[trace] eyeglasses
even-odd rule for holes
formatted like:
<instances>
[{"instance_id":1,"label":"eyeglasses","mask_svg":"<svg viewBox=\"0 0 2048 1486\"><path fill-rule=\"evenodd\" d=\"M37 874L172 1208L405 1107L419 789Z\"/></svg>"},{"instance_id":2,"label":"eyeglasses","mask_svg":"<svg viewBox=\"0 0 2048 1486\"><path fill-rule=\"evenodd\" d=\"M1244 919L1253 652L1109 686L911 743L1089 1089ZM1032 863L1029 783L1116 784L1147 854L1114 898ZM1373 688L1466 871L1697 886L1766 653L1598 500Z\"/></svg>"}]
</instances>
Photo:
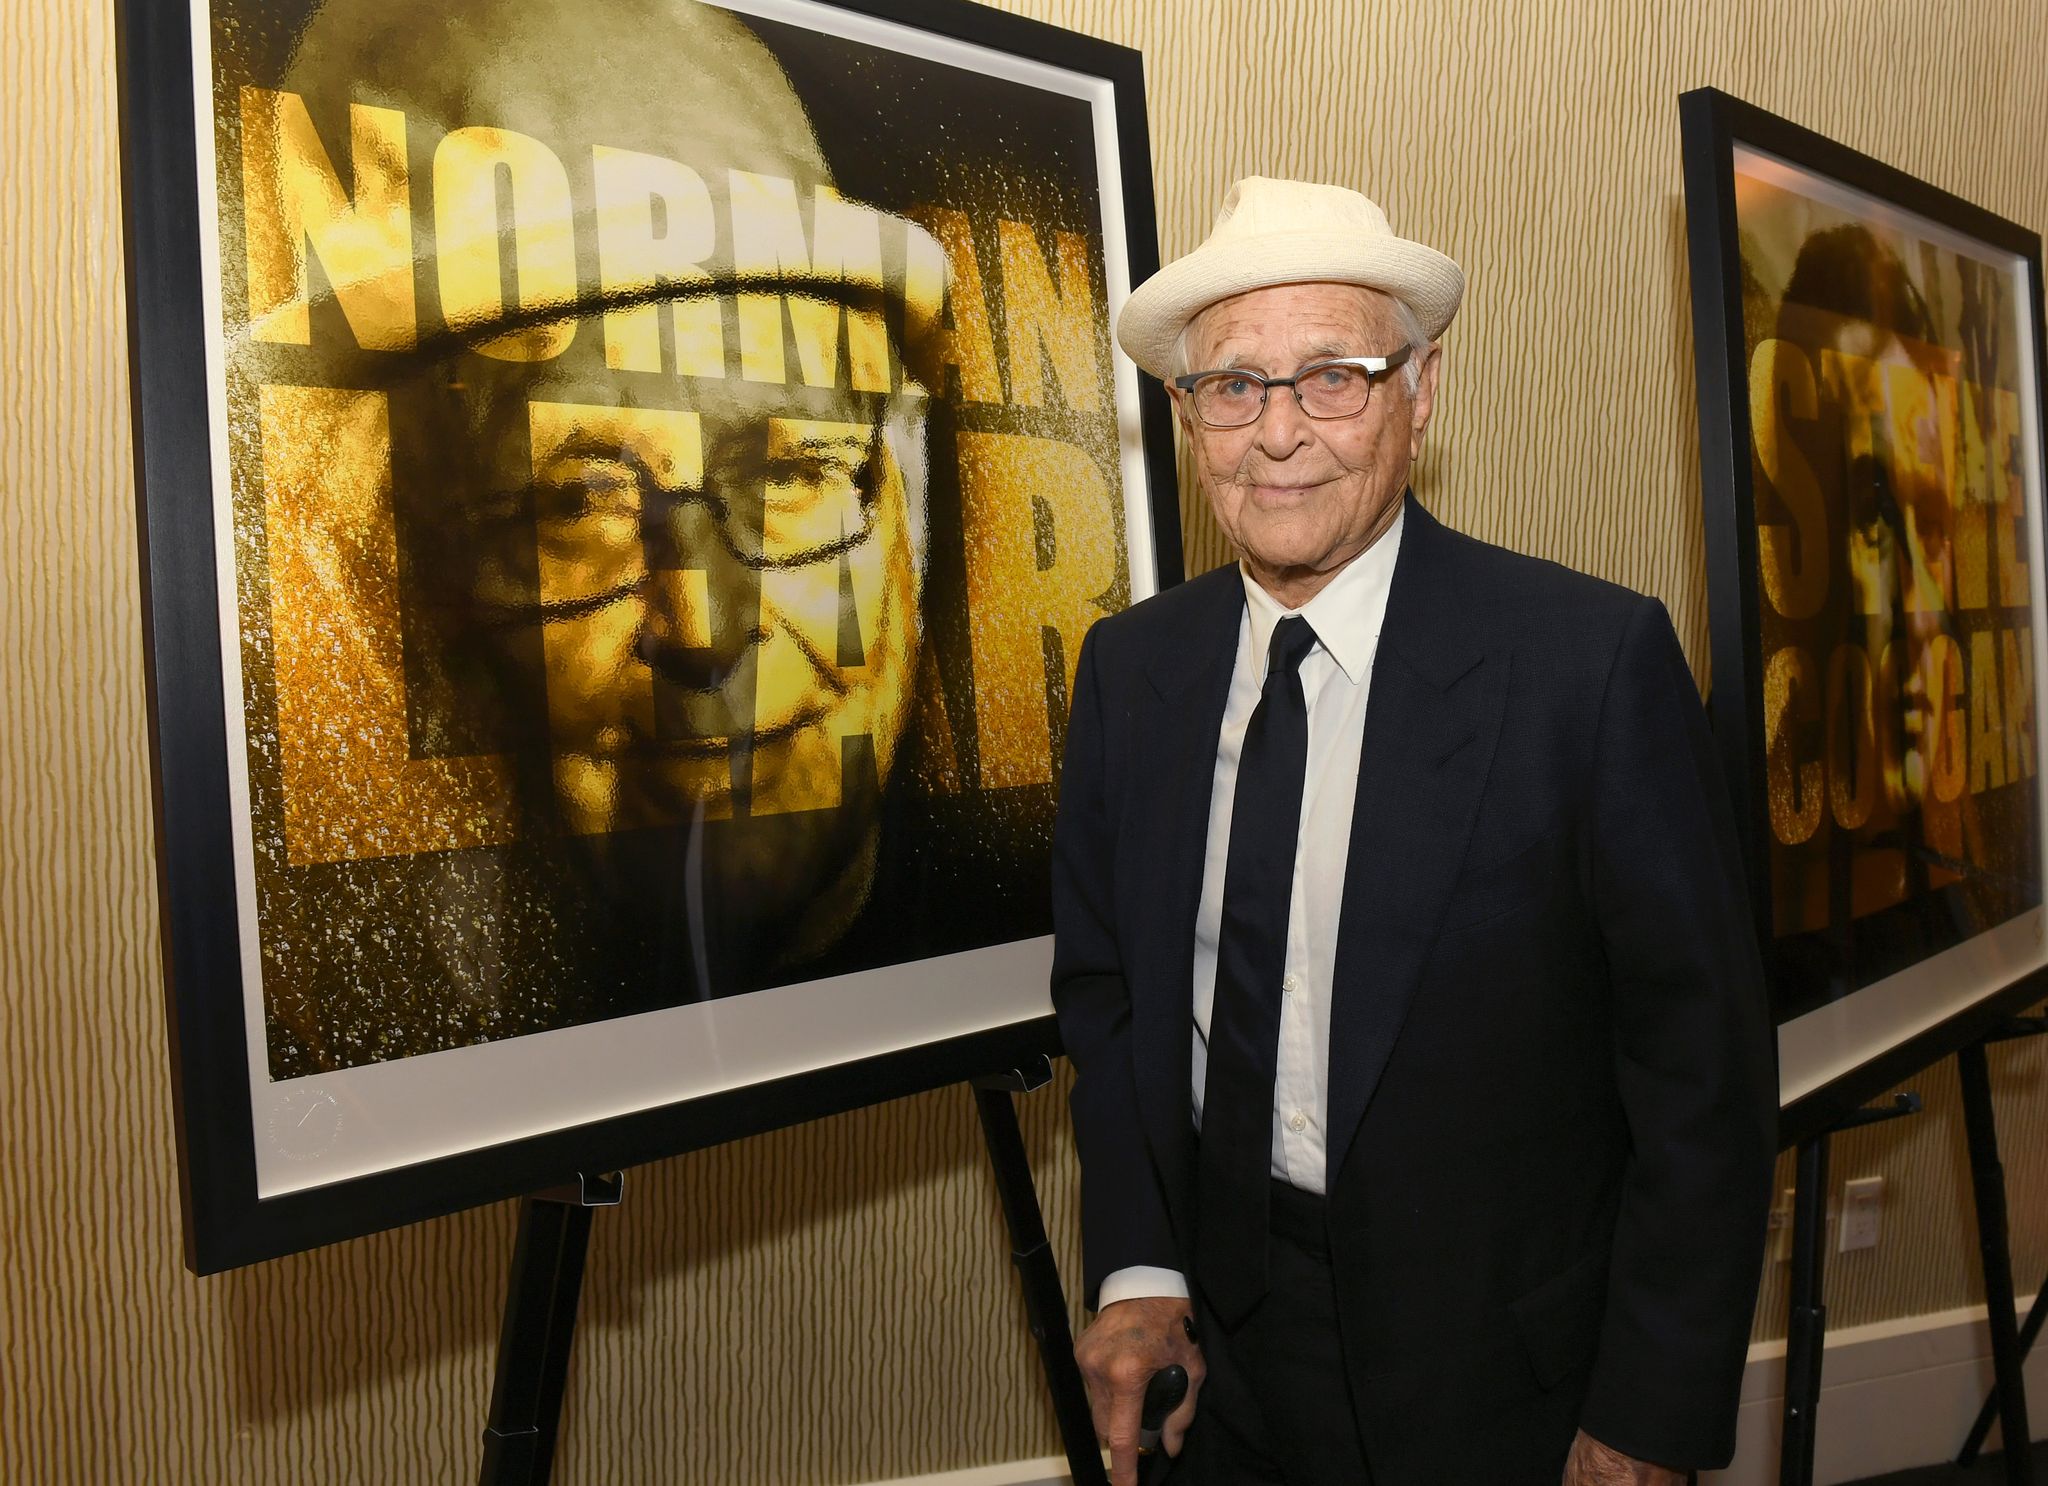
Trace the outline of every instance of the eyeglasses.
<instances>
[{"instance_id":1,"label":"eyeglasses","mask_svg":"<svg viewBox=\"0 0 2048 1486\"><path fill-rule=\"evenodd\" d=\"M1258 421L1265 410L1268 393L1274 387L1291 387L1301 409L1311 419L1330 420L1355 416L1366 408L1374 379L1409 360L1413 347L1405 346L1386 356L1333 358L1304 365L1292 377L1271 378L1245 370L1221 370L1201 372L1175 378L1172 384L1189 394L1197 417L1207 426L1224 429L1243 427Z\"/></svg>"},{"instance_id":2,"label":"eyeglasses","mask_svg":"<svg viewBox=\"0 0 2048 1486\"><path fill-rule=\"evenodd\" d=\"M734 559L753 570L806 568L851 553L872 539L883 501L888 459L881 425L780 421L707 451L701 482L686 490L667 487L641 451L591 437L558 450L547 477L524 488L520 505L529 504L542 573L543 609L576 614L629 597L645 583L651 566L696 565L657 560L658 551L713 534Z\"/></svg>"}]
</instances>

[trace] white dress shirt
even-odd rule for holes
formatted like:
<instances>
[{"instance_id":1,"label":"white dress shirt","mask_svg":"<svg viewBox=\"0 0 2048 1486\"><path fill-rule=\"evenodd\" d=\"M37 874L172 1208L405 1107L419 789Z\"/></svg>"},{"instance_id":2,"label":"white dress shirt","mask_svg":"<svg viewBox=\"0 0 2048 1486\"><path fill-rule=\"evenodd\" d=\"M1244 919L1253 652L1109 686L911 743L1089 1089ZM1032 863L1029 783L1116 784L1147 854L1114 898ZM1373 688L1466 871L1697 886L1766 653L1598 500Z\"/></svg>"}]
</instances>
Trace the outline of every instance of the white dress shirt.
<instances>
[{"instance_id":1,"label":"white dress shirt","mask_svg":"<svg viewBox=\"0 0 2048 1486\"><path fill-rule=\"evenodd\" d=\"M1329 1027L1337 938L1372 665L1383 622L1404 519L1398 513L1392 527L1299 610L1286 610L1245 571L1246 600L1212 782L1202 890L1196 922L1193 967L1192 1116L1199 1129L1205 1088L1208 1032L1213 1007L1228 850L1239 760L1247 727L1262 695L1271 637L1281 618L1294 613L1307 620L1318 639L1299 667L1308 714L1308 750L1288 922L1274 1100L1272 1176L1313 1194L1326 1192ZM1147 1296L1187 1296L1186 1277L1175 1270L1142 1266L1113 1271L1102 1283L1098 1305Z\"/></svg>"}]
</instances>

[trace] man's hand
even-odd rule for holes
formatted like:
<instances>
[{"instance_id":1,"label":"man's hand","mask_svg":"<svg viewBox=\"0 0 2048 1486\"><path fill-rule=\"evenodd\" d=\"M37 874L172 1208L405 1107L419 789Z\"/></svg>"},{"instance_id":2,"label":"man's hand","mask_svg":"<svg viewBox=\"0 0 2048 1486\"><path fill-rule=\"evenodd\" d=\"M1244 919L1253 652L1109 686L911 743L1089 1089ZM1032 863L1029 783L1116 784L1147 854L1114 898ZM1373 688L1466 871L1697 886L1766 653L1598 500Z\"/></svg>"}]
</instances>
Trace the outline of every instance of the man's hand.
<instances>
[{"instance_id":1,"label":"man's hand","mask_svg":"<svg viewBox=\"0 0 2048 1486\"><path fill-rule=\"evenodd\" d=\"M1075 1355L1088 1391L1096 1434L1110 1449L1112 1486L1136 1486L1140 1416L1144 1390L1155 1373L1176 1362L1186 1370L1190 1382L1185 1400L1165 1422L1161 1442L1168 1455L1177 1455L1195 1414L1196 1400L1206 1372L1201 1352L1188 1336L1191 1301L1173 1297L1150 1297L1120 1301L1104 1308L1076 1342Z\"/></svg>"},{"instance_id":2,"label":"man's hand","mask_svg":"<svg viewBox=\"0 0 2048 1486\"><path fill-rule=\"evenodd\" d=\"M1686 1486L1687 1474L1627 1456L1599 1442L1582 1430L1577 1433L1564 1470L1562 1486Z\"/></svg>"}]
</instances>

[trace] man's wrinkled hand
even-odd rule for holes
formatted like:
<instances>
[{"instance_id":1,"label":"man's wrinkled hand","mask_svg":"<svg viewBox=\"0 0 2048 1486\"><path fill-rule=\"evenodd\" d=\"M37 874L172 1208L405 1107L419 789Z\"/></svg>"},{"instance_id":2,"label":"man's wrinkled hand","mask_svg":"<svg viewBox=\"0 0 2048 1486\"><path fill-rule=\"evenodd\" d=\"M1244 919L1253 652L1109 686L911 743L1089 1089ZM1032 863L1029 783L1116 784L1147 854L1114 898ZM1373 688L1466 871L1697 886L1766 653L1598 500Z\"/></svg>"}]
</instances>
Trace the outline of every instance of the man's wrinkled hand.
<instances>
[{"instance_id":1,"label":"man's wrinkled hand","mask_svg":"<svg viewBox=\"0 0 2048 1486\"><path fill-rule=\"evenodd\" d=\"M1687 1474L1633 1458L1602 1444L1581 1430L1576 1436L1564 1470L1562 1486L1686 1486Z\"/></svg>"},{"instance_id":2,"label":"man's wrinkled hand","mask_svg":"<svg viewBox=\"0 0 2048 1486\"><path fill-rule=\"evenodd\" d=\"M1088 1391L1096 1433L1110 1451L1112 1486L1136 1486L1142 1396L1153 1375L1176 1362L1186 1370L1190 1384L1184 1402L1165 1420L1161 1442L1168 1455L1177 1455L1195 1415L1196 1399L1206 1372L1202 1354L1188 1336L1189 1300L1171 1297L1150 1297L1120 1301L1104 1308L1077 1341L1074 1353Z\"/></svg>"}]
</instances>

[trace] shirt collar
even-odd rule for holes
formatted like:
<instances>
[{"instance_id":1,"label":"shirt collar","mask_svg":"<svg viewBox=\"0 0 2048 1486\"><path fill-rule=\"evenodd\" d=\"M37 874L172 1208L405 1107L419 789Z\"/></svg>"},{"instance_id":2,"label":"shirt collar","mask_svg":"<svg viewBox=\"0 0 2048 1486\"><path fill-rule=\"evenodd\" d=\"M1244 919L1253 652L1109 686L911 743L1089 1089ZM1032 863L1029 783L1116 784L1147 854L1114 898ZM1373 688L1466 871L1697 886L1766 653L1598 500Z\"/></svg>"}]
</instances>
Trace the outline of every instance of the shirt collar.
<instances>
[{"instance_id":1,"label":"shirt collar","mask_svg":"<svg viewBox=\"0 0 2048 1486\"><path fill-rule=\"evenodd\" d=\"M1321 645L1353 685L1363 684L1383 623L1405 518L1405 505L1383 535L1336 574L1326 586L1297 611L1284 608L1239 564L1246 597L1254 668L1263 683L1272 634L1281 618L1296 614L1307 620Z\"/></svg>"}]
</instances>

